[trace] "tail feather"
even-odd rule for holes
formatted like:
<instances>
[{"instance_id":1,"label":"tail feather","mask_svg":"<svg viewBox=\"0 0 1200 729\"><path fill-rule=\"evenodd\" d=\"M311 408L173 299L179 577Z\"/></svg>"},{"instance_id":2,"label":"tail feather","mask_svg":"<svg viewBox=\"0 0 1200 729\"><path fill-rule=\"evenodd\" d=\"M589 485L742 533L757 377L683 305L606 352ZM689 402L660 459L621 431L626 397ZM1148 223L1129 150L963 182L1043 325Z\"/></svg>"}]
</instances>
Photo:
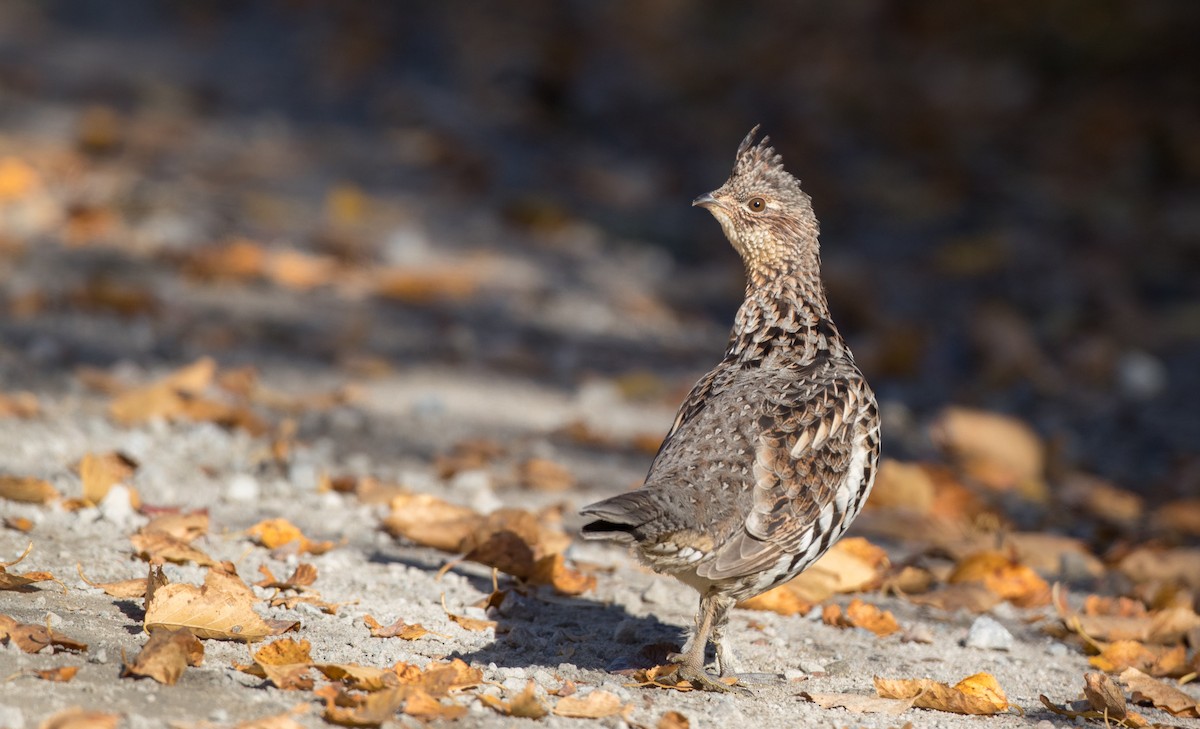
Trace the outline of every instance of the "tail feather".
<instances>
[{"instance_id":1,"label":"tail feather","mask_svg":"<svg viewBox=\"0 0 1200 729\"><path fill-rule=\"evenodd\" d=\"M582 527L582 537L591 540L608 540L625 543L640 541L645 538L645 527L658 516L658 509L651 495L643 489L622 494L589 505L579 510L582 516L592 518Z\"/></svg>"}]
</instances>

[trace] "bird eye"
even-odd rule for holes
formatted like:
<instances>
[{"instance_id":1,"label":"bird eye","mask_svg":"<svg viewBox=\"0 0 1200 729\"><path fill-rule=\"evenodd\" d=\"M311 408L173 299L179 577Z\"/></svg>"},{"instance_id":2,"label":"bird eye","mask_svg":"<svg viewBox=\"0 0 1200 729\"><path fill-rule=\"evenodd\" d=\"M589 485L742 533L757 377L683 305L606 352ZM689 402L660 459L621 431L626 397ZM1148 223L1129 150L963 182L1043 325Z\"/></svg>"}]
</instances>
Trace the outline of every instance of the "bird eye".
<instances>
[{"instance_id":1,"label":"bird eye","mask_svg":"<svg viewBox=\"0 0 1200 729\"><path fill-rule=\"evenodd\" d=\"M751 211L756 212L761 212L766 209L766 204L763 198L759 197L755 197L750 200L748 204Z\"/></svg>"}]
</instances>

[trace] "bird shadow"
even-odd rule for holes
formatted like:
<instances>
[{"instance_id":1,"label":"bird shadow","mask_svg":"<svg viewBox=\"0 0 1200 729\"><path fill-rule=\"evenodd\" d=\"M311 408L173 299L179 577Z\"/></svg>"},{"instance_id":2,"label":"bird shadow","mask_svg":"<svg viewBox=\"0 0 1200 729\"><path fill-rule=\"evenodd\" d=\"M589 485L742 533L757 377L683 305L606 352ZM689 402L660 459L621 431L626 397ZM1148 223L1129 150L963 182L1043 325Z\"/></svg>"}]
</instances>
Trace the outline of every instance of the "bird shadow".
<instances>
[{"instance_id":1,"label":"bird shadow","mask_svg":"<svg viewBox=\"0 0 1200 729\"><path fill-rule=\"evenodd\" d=\"M453 655L471 664L480 663L512 668L544 667L554 669L565 663L583 669L596 669L610 672L649 667L664 663L668 654L679 649L686 631L682 627L665 623L651 615L631 614L623 605L596 601L581 597L564 597L550 594L550 587L522 588L511 586L492 616L496 623L496 639L490 644L474 651L458 652Z\"/></svg>"},{"instance_id":2,"label":"bird shadow","mask_svg":"<svg viewBox=\"0 0 1200 729\"><path fill-rule=\"evenodd\" d=\"M494 605L488 616L495 624L495 640L482 648L470 651L456 651L448 655L470 663L512 668L542 667L552 669L566 663L582 669L614 671L649 667L665 663L667 654L680 648L687 633L684 627L663 622L651 615L633 614L624 605L590 599L584 596L565 596L556 594L551 587L529 585L509 576L500 576L494 584L492 575L472 569L471 563L464 563L454 570ZM372 561L400 563L425 571L440 570L439 560L413 554L399 554L377 551L367 557Z\"/></svg>"}]
</instances>

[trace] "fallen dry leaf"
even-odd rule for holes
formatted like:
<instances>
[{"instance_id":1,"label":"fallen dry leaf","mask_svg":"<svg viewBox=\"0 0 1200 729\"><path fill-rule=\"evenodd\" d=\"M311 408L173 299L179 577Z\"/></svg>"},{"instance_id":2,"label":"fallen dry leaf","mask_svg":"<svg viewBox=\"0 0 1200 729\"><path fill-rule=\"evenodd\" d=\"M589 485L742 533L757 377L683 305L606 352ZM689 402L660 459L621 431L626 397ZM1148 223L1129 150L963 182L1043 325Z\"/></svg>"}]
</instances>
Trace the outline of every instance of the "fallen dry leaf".
<instances>
[{"instance_id":1,"label":"fallen dry leaf","mask_svg":"<svg viewBox=\"0 0 1200 729\"><path fill-rule=\"evenodd\" d=\"M482 632L490 629L494 630L498 627L496 621L472 618L457 614L451 613L445 603L445 597L443 593L442 600L443 608L448 618L453 622L463 628L475 632Z\"/></svg>"},{"instance_id":2,"label":"fallen dry leaf","mask_svg":"<svg viewBox=\"0 0 1200 729\"><path fill-rule=\"evenodd\" d=\"M317 578L317 570L314 565L307 563L301 563L295 569L290 577L283 581L278 580L266 565L260 565L259 570L265 578L253 584L260 587L277 589L282 591L289 590L300 592L311 586Z\"/></svg>"},{"instance_id":3,"label":"fallen dry leaf","mask_svg":"<svg viewBox=\"0 0 1200 729\"><path fill-rule=\"evenodd\" d=\"M1190 668L1187 662L1187 652L1182 643L1169 648L1158 646L1151 648L1137 641L1125 640L1118 640L1104 647L1098 655L1089 657L1088 661L1090 665L1108 673L1119 673L1128 668L1136 668L1156 677L1180 677L1190 672Z\"/></svg>"},{"instance_id":4,"label":"fallen dry leaf","mask_svg":"<svg viewBox=\"0 0 1200 729\"><path fill-rule=\"evenodd\" d=\"M1172 607L1146 614L1120 615L1097 614L1093 615L1078 613L1069 606L1065 592L1056 584L1053 591L1053 603L1062 622L1061 630L1078 633L1090 641L1107 641L1130 640L1145 643L1168 645L1180 642L1192 631L1200 629L1200 617L1189 607Z\"/></svg>"},{"instance_id":5,"label":"fallen dry leaf","mask_svg":"<svg viewBox=\"0 0 1200 729\"><path fill-rule=\"evenodd\" d=\"M157 515L138 531L145 534L154 533L162 533L189 544L210 531L210 519L207 511L190 511L192 512L168 513Z\"/></svg>"},{"instance_id":6,"label":"fallen dry leaf","mask_svg":"<svg viewBox=\"0 0 1200 729\"><path fill-rule=\"evenodd\" d=\"M253 610L254 596L236 575L214 568L209 568L203 587L182 583L172 583L157 588L149 598L144 619L144 627L148 631L158 627L170 629L189 628L198 638L254 642L285 630L267 623Z\"/></svg>"},{"instance_id":7,"label":"fallen dry leaf","mask_svg":"<svg viewBox=\"0 0 1200 729\"><path fill-rule=\"evenodd\" d=\"M691 724L688 718L679 712L675 711L667 711L660 718L656 725L656 729L690 729Z\"/></svg>"},{"instance_id":8,"label":"fallen dry leaf","mask_svg":"<svg viewBox=\"0 0 1200 729\"><path fill-rule=\"evenodd\" d=\"M212 383L216 370L216 362L212 358L204 357L150 384L122 392L111 403L109 409L110 416L121 425L130 426L157 418L172 418L180 416L187 410L189 400L197 396Z\"/></svg>"},{"instance_id":9,"label":"fallen dry leaf","mask_svg":"<svg viewBox=\"0 0 1200 729\"><path fill-rule=\"evenodd\" d=\"M81 563L77 563L77 571L82 581L92 587L100 589L110 596L125 599L139 599L144 598L147 590L147 578L138 578L106 583L96 583L87 578L83 572Z\"/></svg>"},{"instance_id":10,"label":"fallen dry leaf","mask_svg":"<svg viewBox=\"0 0 1200 729\"><path fill-rule=\"evenodd\" d=\"M1053 713L1073 719L1090 719L1099 722L1104 722L1106 727L1122 727L1133 729L1151 726L1147 720L1134 712L1127 712L1122 719L1111 716L1102 709L1098 710L1088 701L1076 701L1069 705L1061 706L1054 704L1046 695L1039 695L1039 699L1043 705Z\"/></svg>"},{"instance_id":11,"label":"fallen dry leaf","mask_svg":"<svg viewBox=\"0 0 1200 729\"><path fill-rule=\"evenodd\" d=\"M3 519L4 527L25 533L31 532L35 526L32 520L25 517L14 517L10 516Z\"/></svg>"},{"instance_id":12,"label":"fallen dry leaf","mask_svg":"<svg viewBox=\"0 0 1200 729\"><path fill-rule=\"evenodd\" d=\"M548 715L550 710L542 700L537 696L536 687L533 681L529 681L523 691L510 701L504 701L496 697L484 694L478 696L479 700L485 705L505 716L534 719L540 719Z\"/></svg>"},{"instance_id":13,"label":"fallen dry leaf","mask_svg":"<svg viewBox=\"0 0 1200 729\"><path fill-rule=\"evenodd\" d=\"M791 588L789 582L774 588L754 597L739 602L737 607L744 609L774 612L785 616L806 614L814 607L815 603L801 597L798 591Z\"/></svg>"},{"instance_id":14,"label":"fallen dry leaf","mask_svg":"<svg viewBox=\"0 0 1200 729\"><path fill-rule=\"evenodd\" d=\"M562 595L571 596L579 595L595 588L598 579L593 575L585 574L566 565L565 558L561 553L556 553L538 560L528 580L533 584L542 584L551 586L556 592Z\"/></svg>"},{"instance_id":15,"label":"fallen dry leaf","mask_svg":"<svg viewBox=\"0 0 1200 729\"><path fill-rule=\"evenodd\" d=\"M1133 702L1140 704L1147 704L1166 711L1175 717L1200 718L1200 703L1186 693L1164 682L1154 679L1135 668L1129 668L1119 676L1120 681L1131 691Z\"/></svg>"},{"instance_id":16,"label":"fallen dry leaf","mask_svg":"<svg viewBox=\"0 0 1200 729\"><path fill-rule=\"evenodd\" d=\"M560 492L570 490L575 484L575 478L566 467L548 459L542 458L531 458L521 463L517 469L517 478L520 485L533 490L551 492Z\"/></svg>"},{"instance_id":17,"label":"fallen dry leaf","mask_svg":"<svg viewBox=\"0 0 1200 729\"><path fill-rule=\"evenodd\" d=\"M1034 607L1049 604L1051 599L1050 588L1047 582L1029 567L1013 560L1001 552L983 551L968 556L957 564L947 580L951 584L979 582L997 595L1021 607Z\"/></svg>"},{"instance_id":18,"label":"fallen dry leaf","mask_svg":"<svg viewBox=\"0 0 1200 729\"><path fill-rule=\"evenodd\" d=\"M326 688L317 693L318 698L323 698L326 704L323 717L326 722L349 727L377 727L393 719L396 713L405 703L414 690L410 687L399 686L362 695L349 694L345 689Z\"/></svg>"},{"instance_id":19,"label":"fallen dry leaf","mask_svg":"<svg viewBox=\"0 0 1200 729\"><path fill-rule=\"evenodd\" d=\"M137 461L124 454L113 452L100 455L89 453L84 455L77 467L81 480L83 501L89 505L100 504L113 486L119 483L127 483L138 467Z\"/></svg>"},{"instance_id":20,"label":"fallen dry leaf","mask_svg":"<svg viewBox=\"0 0 1200 729\"><path fill-rule=\"evenodd\" d=\"M935 497L935 482L928 469L922 463L907 463L884 457L880 462L877 476L871 495L866 504L866 509L898 509L919 514L926 514L931 512Z\"/></svg>"},{"instance_id":21,"label":"fallen dry leaf","mask_svg":"<svg viewBox=\"0 0 1200 729\"><path fill-rule=\"evenodd\" d=\"M175 685L187 666L198 666L203 662L204 650L202 643L187 628L176 630L157 629L150 631L150 638L132 662L125 665L121 676L149 677L162 684Z\"/></svg>"},{"instance_id":22,"label":"fallen dry leaf","mask_svg":"<svg viewBox=\"0 0 1200 729\"><path fill-rule=\"evenodd\" d=\"M457 442L448 454L440 455L435 458L434 465L439 477L443 479L448 479L461 472L481 469L505 454L505 447L495 440L483 438L476 438Z\"/></svg>"},{"instance_id":23,"label":"fallen dry leaf","mask_svg":"<svg viewBox=\"0 0 1200 729\"><path fill-rule=\"evenodd\" d=\"M403 706L403 711L406 715L413 716L426 722L437 721L450 721L460 718L467 713L467 707L452 703L445 703L418 688L411 690Z\"/></svg>"},{"instance_id":24,"label":"fallen dry leaf","mask_svg":"<svg viewBox=\"0 0 1200 729\"><path fill-rule=\"evenodd\" d=\"M373 667L362 666L355 664L313 664L315 668L331 681L341 682L346 688L364 691L378 691L399 685L399 680L395 671Z\"/></svg>"},{"instance_id":25,"label":"fallen dry leaf","mask_svg":"<svg viewBox=\"0 0 1200 729\"><path fill-rule=\"evenodd\" d=\"M483 520L483 516L468 507L455 505L427 494L403 494L393 498L390 505L390 515L383 520L383 527L395 537L403 537L418 544L449 552L460 552L460 547L473 531Z\"/></svg>"},{"instance_id":26,"label":"fallen dry leaf","mask_svg":"<svg viewBox=\"0 0 1200 729\"><path fill-rule=\"evenodd\" d=\"M866 629L880 637L886 636L899 631L900 627L891 612L882 610L875 606L855 598L847 607L844 613L838 605L826 605L821 618L825 624L836 627L854 627Z\"/></svg>"},{"instance_id":27,"label":"fallen dry leaf","mask_svg":"<svg viewBox=\"0 0 1200 729\"><path fill-rule=\"evenodd\" d=\"M56 713L48 717L39 725L39 729L116 729L121 719L120 715L91 710L85 710L80 707L72 707Z\"/></svg>"},{"instance_id":28,"label":"fallen dry leaf","mask_svg":"<svg viewBox=\"0 0 1200 729\"><path fill-rule=\"evenodd\" d=\"M898 699L911 699L916 707L962 714L991 715L1004 711L1008 708L1007 698L994 677L986 673L979 673L962 680L953 687L928 679L892 679L874 678L875 687L880 697Z\"/></svg>"},{"instance_id":29,"label":"fallen dry leaf","mask_svg":"<svg viewBox=\"0 0 1200 729\"><path fill-rule=\"evenodd\" d=\"M376 295L415 304L424 304L434 301L460 301L472 298L480 284L477 275L461 265L441 267L421 268L395 267L380 269L374 272L373 290Z\"/></svg>"},{"instance_id":30,"label":"fallen dry leaf","mask_svg":"<svg viewBox=\"0 0 1200 729\"><path fill-rule=\"evenodd\" d=\"M309 641L305 640L296 641L290 638L283 638L260 647L254 654L254 663L247 665L236 665L235 668L246 673L267 679L278 688L285 690L312 690L314 680L308 675L309 669L313 667Z\"/></svg>"},{"instance_id":31,"label":"fallen dry leaf","mask_svg":"<svg viewBox=\"0 0 1200 729\"><path fill-rule=\"evenodd\" d=\"M971 479L992 488L1003 490L1013 489L1034 500L1043 501L1046 497L1046 487L1044 482L1045 456L1041 440L1028 425L1010 416L959 407L949 407L940 414L931 429L933 438Z\"/></svg>"},{"instance_id":32,"label":"fallen dry leaf","mask_svg":"<svg viewBox=\"0 0 1200 729\"><path fill-rule=\"evenodd\" d=\"M808 569L788 582L762 594L739 603L739 608L770 611L785 615L806 613L816 604L837 594L861 591L880 581L887 566L886 551L860 537L842 539Z\"/></svg>"},{"instance_id":33,"label":"fallen dry leaf","mask_svg":"<svg viewBox=\"0 0 1200 729\"><path fill-rule=\"evenodd\" d=\"M645 687L651 686L660 688L685 692L693 691L697 688L688 680L677 677L679 664L670 663L662 665L657 665L647 668L634 670L631 675L633 681L631 685ZM731 677L719 678L722 682L732 685L736 683L736 678Z\"/></svg>"},{"instance_id":34,"label":"fallen dry leaf","mask_svg":"<svg viewBox=\"0 0 1200 729\"><path fill-rule=\"evenodd\" d=\"M0 392L0 418L14 417L23 419L36 416L40 411L40 404L37 397L33 393L25 392L6 393Z\"/></svg>"},{"instance_id":35,"label":"fallen dry leaf","mask_svg":"<svg viewBox=\"0 0 1200 729\"><path fill-rule=\"evenodd\" d=\"M32 671L30 674L40 679L52 682L69 682L78 674L79 666L61 666L55 668Z\"/></svg>"},{"instance_id":36,"label":"fallen dry leaf","mask_svg":"<svg viewBox=\"0 0 1200 729\"><path fill-rule=\"evenodd\" d=\"M83 652L87 650L87 644L75 640L53 630L45 625L23 624L6 615L0 615L0 642L13 643L25 653L37 653L49 646L53 648L55 653L59 649L77 652Z\"/></svg>"},{"instance_id":37,"label":"fallen dry leaf","mask_svg":"<svg viewBox=\"0 0 1200 729\"><path fill-rule=\"evenodd\" d=\"M912 707L913 699L898 699L856 694L820 693L802 692L800 696L826 709L837 708L843 708L854 713L878 713L890 715L900 715Z\"/></svg>"},{"instance_id":38,"label":"fallen dry leaf","mask_svg":"<svg viewBox=\"0 0 1200 729\"><path fill-rule=\"evenodd\" d=\"M1135 582L1159 581L1184 585L1194 590L1200 590L1200 548L1185 548L1163 549L1139 548L1124 557L1117 565L1117 570Z\"/></svg>"},{"instance_id":39,"label":"fallen dry leaf","mask_svg":"<svg viewBox=\"0 0 1200 729\"><path fill-rule=\"evenodd\" d=\"M397 664L393 669L402 684L418 688L436 698L448 696L452 693L477 686L483 681L482 671L470 666L460 659L455 658L445 663L434 662L422 669L414 665L402 663Z\"/></svg>"},{"instance_id":40,"label":"fallen dry leaf","mask_svg":"<svg viewBox=\"0 0 1200 729\"><path fill-rule=\"evenodd\" d=\"M409 624L400 619L388 626L383 626L369 614L364 616L364 622L369 629L372 637L383 638L397 637L406 640L415 640L430 633L421 624Z\"/></svg>"},{"instance_id":41,"label":"fallen dry leaf","mask_svg":"<svg viewBox=\"0 0 1200 729\"><path fill-rule=\"evenodd\" d=\"M559 699L553 710L554 715L573 718L600 718L626 713L633 705L623 705L619 697L607 691L596 689L582 697L570 696Z\"/></svg>"},{"instance_id":42,"label":"fallen dry leaf","mask_svg":"<svg viewBox=\"0 0 1200 729\"><path fill-rule=\"evenodd\" d=\"M7 562L0 562L0 590L21 590L34 583L45 581L57 581L50 572L43 571L31 572L20 574L9 573L7 569L23 561L31 552L33 548L33 542L29 542L25 550L17 559Z\"/></svg>"},{"instance_id":43,"label":"fallen dry leaf","mask_svg":"<svg viewBox=\"0 0 1200 729\"><path fill-rule=\"evenodd\" d=\"M1088 673L1083 676L1085 680L1084 695L1094 709L1104 712L1107 716L1122 720L1128 714L1124 695L1106 674L1100 673Z\"/></svg>"},{"instance_id":44,"label":"fallen dry leaf","mask_svg":"<svg viewBox=\"0 0 1200 729\"><path fill-rule=\"evenodd\" d=\"M0 475L0 498L26 503L47 504L60 498L60 494L48 481L32 477L24 477L9 475Z\"/></svg>"},{"instance_id":45,"label":"fallen dry leaf","mask_svg":"<svg viewBox=\"0 0 1200 729\"><path fill-rule=\"evenodd\" d=\"M218 563L202 551L192 546L187 542L163 532L152 531L135 533L129 537L136 556L151 563L168 562L178 564L194 563L200 566L212 567Z\"/></svg>"},{"instance_id":46,"label":"fallen dry leaf","mask_svg":"<svg viewBox=\"0 0 1200 729\"><path fill-rule=\"evenodd\" d=\"M317 555L325 553L334 547L333 541L314 542L306 537L299 528L282 518L274 518L257 523L246 530L247 535L255 539L257 543L269 549L287 548L297 553L307 553Z\"/></svg>"}]
</instances>

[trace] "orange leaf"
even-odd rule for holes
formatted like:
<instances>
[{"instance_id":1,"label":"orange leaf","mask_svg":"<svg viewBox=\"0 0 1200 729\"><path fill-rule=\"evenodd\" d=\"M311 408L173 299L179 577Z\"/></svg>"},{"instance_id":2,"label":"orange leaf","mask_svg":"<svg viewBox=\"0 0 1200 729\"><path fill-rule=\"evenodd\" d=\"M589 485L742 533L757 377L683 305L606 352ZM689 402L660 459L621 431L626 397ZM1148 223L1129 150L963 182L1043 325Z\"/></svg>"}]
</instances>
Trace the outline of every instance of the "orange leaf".
<instances>
[{"instance_id":1,"label":"orange leaf","mask_svg":"<svg viewBox=\"0 0 1200 729\"><path fill-rule=\"evenodd\" d=\"M953 687L928 679L885 679L875 676L874 681L877 692L882 698L911 699L916 707L962 714L995 714L1008 709L1007 698L993 676L986 673L978 673L961 681Z\"/></svg>"},{"instance_id":2,"label":"orange leaf","mask_svg":"<svg viewBox=\"0 0 1200 729\"><path fill-rule=\"evenodd\" d=\"M1033 607L1050 604L1050 585L1029 567L1013 561L1001 552L985 551L965 557L955 568L947 580L950 584L980 582L995 594L1021 607Z\"/></svg>"},{"instance_id":3,"label":"orange leaf","mask_svg":"<svg viewBox=\"0 0 1200 729\"><path fill-rule=\"evenodd\" d=\"M125 666L122 675L149 677L160 683L173 686L178 680L187 666L198 666L203 661L204 649L200 641L188 629L166 630L152 630L149 639L131 664Z\"/></svg>"},{"instance_id":4,"label":"orange leaf","mask_svg":"<svg viewBox=\"0 0 1200 729\"><path fill-rule=\"evenodd\" d=\"M370 631L371 636L381 638L397 637L406 640L415 640L429 633L421 624L408 624L399 618L389 626L383 626L369 614L364 616L364 621Z\"/></svg>"},{"instance_id":5,"label":"orange leaf","mask_svg":"<svg viewBox=\"0 0 1200 729\"><path fill-rule=\"evenodd\" d=\"M7 475L0 475L0 497L14 501L29 503L46 504L59 498L59 493L48 481L31 477L22 477Z\"/></svg>"},{"instance_id":6,"label":"orange leaf","mask_svg":"<svg viewBox=\"0 0 1200 729\"><path fill-rule=\"evenodd\" d=\"M601 718L624 713L631 709L633 705L623 705L619 697L607 691L597 689L592 691L582 698L573 696L561 698L554 707L553 714L560 716L574 718Z\"/></svg>"},{"instance_id":7,"label":"orange leaf","mask_svg":"<svg viewBox=\"0 0 1200 729\"><path fill-rule=\"evenodd\" d=\"M588 575L570 568L566 565L564 556L560 553L556 553L543 558L536 563L529 579L533 584L546 584L552 586L554 590L560 594L570 596L579 595L595 588L597 581L595 575Z\"/></svg>"},{"instance_id":8,"label":"orange leaf","mask_svg":"<svg viewBox=\"0 0 1200 729\"><path fill-rule=\"evenodd\" d=\"M866 629L881 637L897 632L901 629L890 611L882 611L877 607L864 602L856 598L847 607L844 614L837 605L827 605L824 610L822 618L826 624L837 627L857 627Z\"/></svg>"},{"instance_id":9,"label":"orange leaf","mask_svg":"<svg viewBox=\"0 0 1200 729\"><path fill-rule=\"evenodd\" d=\"M83 498L86 503L94 505L100 503L114 485L128 481L138 466L137 462L122 453L113 452L102 455L86 453L79 463L78 468L82 484Z\"/></svg>"}]
</instances>

